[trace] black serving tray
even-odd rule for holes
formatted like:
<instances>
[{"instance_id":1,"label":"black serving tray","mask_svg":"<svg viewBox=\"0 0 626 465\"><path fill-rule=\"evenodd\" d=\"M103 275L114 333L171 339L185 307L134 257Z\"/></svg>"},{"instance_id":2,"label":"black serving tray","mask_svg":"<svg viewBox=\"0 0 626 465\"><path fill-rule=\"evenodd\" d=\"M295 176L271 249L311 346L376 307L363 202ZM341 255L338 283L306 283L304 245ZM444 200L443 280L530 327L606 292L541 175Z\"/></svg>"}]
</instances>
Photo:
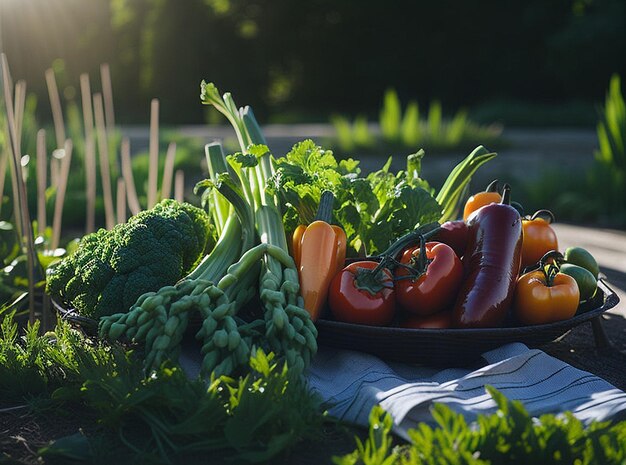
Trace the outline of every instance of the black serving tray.
<instances>
[{"instance_id":1,"label":"black serving tray","mask_svg":"<svg viewBox=\"0 0 626 465\"><path fill-rule=\"evenodd\" d=\"M619 297L601 278L598 282L598 290L593 299L582 304L575 316L563 321L540 325L471 329L415 329L361 325L321 319L316 324L319 333L318 340L319 345L367 352L387 360L439 366L462 366L477 360L485 352L508 343L521 342L532 348L536 348L563 337L573 328L585 322L600 318L602 314L619 303Z\"/></svg>"}]
</instances>

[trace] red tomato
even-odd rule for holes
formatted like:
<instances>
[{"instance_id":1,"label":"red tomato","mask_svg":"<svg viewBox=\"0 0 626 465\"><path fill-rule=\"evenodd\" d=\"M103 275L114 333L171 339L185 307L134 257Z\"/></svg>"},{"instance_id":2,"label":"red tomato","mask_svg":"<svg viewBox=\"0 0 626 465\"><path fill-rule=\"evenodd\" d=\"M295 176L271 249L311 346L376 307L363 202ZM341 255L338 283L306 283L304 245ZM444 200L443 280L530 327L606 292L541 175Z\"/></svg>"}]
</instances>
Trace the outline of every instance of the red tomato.
<instances>
[{"instance_id":1,"label":"red tomato","mask_svg":"<svg viewBox=\"0 0 626 465\"><path fill-rule=\"evenodd\" d=\"M379 263L374 261L360 261L348 265L333 278L330 285L328 300L331 311L336 320L344 322L368 325L387 325L392 321L395 311L395 293L392 273L386 268L375 271Z\"/></svg>"},{"instance_id":2,"label":"red tomato","mask_svg":"<svg viewBox=\"0 0 626 465\"><path fill-rule=\"evenodd\" d=\"M413 315L409 316L401 322L400 326L404 328L419 329L444 329L452 327L452 310L444 310L424 317Z\"/></svg>"},{"instance_id":3,"label":"red tomato","mask_svg":"<svg viewBox=\"0 0 626 465\"><path fill-rule=\"evenodd\" d=\"M455 299L463 279L463 267L460 260L451 247L445 244L436 242L429 242L424 245L428 263L423 270L419 264L420 247L412 247L405 250L400 260L401 264L414 268L414 272L402 266L396 267L396 299L403 309L413 314L423 316L431 315L452 305Z\"/></svg>"}]
</instances>

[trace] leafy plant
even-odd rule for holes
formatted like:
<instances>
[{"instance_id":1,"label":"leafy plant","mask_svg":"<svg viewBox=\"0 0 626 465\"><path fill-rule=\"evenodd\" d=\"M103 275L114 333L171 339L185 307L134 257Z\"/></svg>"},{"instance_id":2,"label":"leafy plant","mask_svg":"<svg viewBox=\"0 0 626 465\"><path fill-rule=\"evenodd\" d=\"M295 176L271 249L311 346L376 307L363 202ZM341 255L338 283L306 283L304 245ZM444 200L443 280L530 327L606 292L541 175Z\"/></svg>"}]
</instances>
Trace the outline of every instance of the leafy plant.
<instances>
[{"instance_id":1,"label":"leafy plant","mask_svg":"<svg viewBox=\"0 0 626 465\"><path fill-rule=\"evenodd\" d=\"M599 149L596 153L596 157L601 163L609 165L615 168L623 173L626 172L626 104L622 95L621 90L620 77L617 75L613 75L610 82L605 102L604 110L600 121L597 126L597 130L599 145Z\"/></svg>"},{"instance_id":2,"label":"leafy plant","mask_svg":"<svg viewBox=\"0 0 626 465\"><path fill-rule=\"evenodd\" d=\"M336 146L345 154L355 150L380 152L390 149L406 149L413 150L419 146L431 151L443 151L469 147L481 144L492 146L500 142L501 128L496 126L482 126L470 121L466 110L460 110L449 120L444 120L442 106L439 101L431 102L426 117L421 120L418 103L414 101L408 103L403 114L401 102L395 90L390 89L385 92L378 122L379 132L369 125L365 116L359 114L352 123L346 116L333 116L331 120L336 132Z\"/></svg>"},{"instance_id":3,"label":"leafy plant","mask_svg":"<svg viewBox=\"0 0 626 465\"><path fill-rule=\"evenodd\" d=\"M391 416L379 406L374 407L370 415L369 435L364 442L356 438L356 448L352 453L332 459L336 465L409 465L470 465L543 463L558 464L623 464L626 459L626 420L618 423L604 422L594 422L587 428L569 412L559 415L545 414L536 419L529 415L521 402L508 400L504 395L491 387L486 388L498 406L498 411L490 415L479 415L475 424L468 424L461 413L456 413L443 404L435 404L432 411L436 426L432 427L422 423L416 428L408 431L411 444L393 447Z\"/></svg>"},{"instance_id":4,"label":"leafy plant","mask_svg":"<svg viewBox=\"0 0 626 465\"><path fill-rule=\"evenodd\" d=\"M572 176L564 177L556 170L544 173L539 181L524 187L527 198L533 209L548 207L559 213L559 218L580 222L593 222L614 227L623 227L626 223L626 205L623 200L626 196L626 105L621 90L620 76L614 75L611 79L604 106L601 110L597 127L597 133L599 148L595 153L593 164L587 172L576 173Z\"/></svg>"},{"instance_id":5,"label":"leafy plant","mask_svg":"<svg viewBox=\"0 0 626 465\"><path fill-rule=\"evenodd\" d=\"M191 378L178 366L167 363L146 378L138 355L118 345L108 346L88 339L65 323L60 323L53 332L40 336L38 323L30 325L22 334L12 314L7 314L0 325L0 397L3 405L28 402L35 412L47 415L60 414L75 404L98 425L97 429L84 436L80 434L62 438L41 451L48 457L64 457L106 463L117 460L113 453L120 454L121 463L168 463L191 456L204 457L205 463L213 455L216 464L228 459L243 463L267 462L285 452L298 442L315 436L321 428L322 417L318 399L310 394L302 378L274 359L274 355L257 351L251 359L249 374L238 379L227 377L213 378L208 385L197 378ZM100 452L101 457L93 456L103 442L111 447Z\"/></svg>"},{"instance_id":6,"label":"leafy plant","mask_svg":"<svg viewBox=\"0 0 626 465\"><path fill-rule=\"evenodd\" d=\"M385 249L394 237L398 237L414 229L416 225L438 220L441 216L441 207L432 195L432 190L426 181L420 177L423 151L408 156L406 169L395 174L390 171L391 159L379 170L364 177L359 177L360 171L357 161L351 159L338 161L330 150L325 150L309 139L295 145L286 156L275 160L277 171L271 180L271 187L278 195L282 204L287 206L285 217L286 229L292 231L298 223L308 224L313 221L323 190L331 190L336 197L334 215L337 221L345 229L349 244L355 251L364 250L372 255Z\"/></svg>"},{"instance_id":7,"label":"leafy plant","mask_svg":"<svg viewBox=\"0 0 626 465\"><path fill-rule=\"evenodd\" d=\"M421 177L421 165L425 152L421 150L407 157L405 169L395 173L391 172L391 158L378 170L364 177L360 176L359 162L353 159L337 160L332 151L324 149L309 139L295 145L286 156L275 160L276 174L271 178L270 189L276 192L285 208L284 220L287 231L292 231L300 224L309 224L313 221L323 190L331 190L335 196L334 213L335 220L344 228L353 253L363 251L369 254L376 254L386 249L392 240L414 230L416 226L435 221L443 222L455 217L470 179L477 169L496 155L479 146L454 168L437 195L427 181Z\"/></svg>"}]
</instances>

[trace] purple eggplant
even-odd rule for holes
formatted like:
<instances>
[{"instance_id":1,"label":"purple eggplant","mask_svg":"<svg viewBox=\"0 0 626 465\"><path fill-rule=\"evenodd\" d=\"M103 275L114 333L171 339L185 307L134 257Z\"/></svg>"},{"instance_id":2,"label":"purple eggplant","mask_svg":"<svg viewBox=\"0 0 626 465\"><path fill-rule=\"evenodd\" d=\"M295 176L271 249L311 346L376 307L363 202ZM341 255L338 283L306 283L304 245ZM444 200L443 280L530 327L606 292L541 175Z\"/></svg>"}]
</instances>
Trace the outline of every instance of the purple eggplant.
<instances>
[{"instance_id":1,"label":"purple eggplant","mask_svg":"<svg viewBox=\"0 0 626 465\"><path fill-rule=\"evenodd\" d=\"M456 220L454 221L448 221L443 223L434 236L432 240L440 242L450 246L455 252L460 259L464 254L467 245L469 232L467 224L462 220Z\"/></svg>"},{"instance_id":2,"label":"purple eggplant","mask_svg":"<svg viewBox=\"0 0 626 465\"><path fill-rule=\"evenodd\" d=\"M453 325L458 328L495 327L501 326L506 319L511 303L517 277L521 267L522 221L519 212L510 205L510 187L505 185L501 203L493 203L477 210L468 219L468 242L463 258L465 281L458 295L453 312Z\"/></svg>"}]
</instances>

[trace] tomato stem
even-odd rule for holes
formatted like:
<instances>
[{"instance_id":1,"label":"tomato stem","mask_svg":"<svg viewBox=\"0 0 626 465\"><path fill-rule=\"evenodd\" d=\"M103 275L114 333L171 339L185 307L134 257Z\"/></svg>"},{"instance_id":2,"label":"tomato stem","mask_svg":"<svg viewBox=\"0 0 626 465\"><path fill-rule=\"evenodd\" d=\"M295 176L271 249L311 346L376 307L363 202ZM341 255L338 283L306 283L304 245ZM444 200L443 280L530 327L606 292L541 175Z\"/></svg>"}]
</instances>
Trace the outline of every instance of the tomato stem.
<instances>
[{"instance_id":1,"label":"tomato stem","mask_svg":"<svg viewBox=\"0 0 626 465\"><path fill-rule=\"evenodd\" d=\"M375 268L371 269L358 267L356 273L355 272L354 284L357 289L368 292L372 295L375 295L384 289L388 289L393 287L394 284L385 282L383 270L388 262L388 258L383 258Z\"/></svg>"},{"instance_id":2,"label":"tomato stem","mask_svg":"<svg viewBox=\"0 0 626 465\"><path fill-rule=\"evenodd\" d=\"M417 257L413 256L411 259L409 264L397 263L397 265L407 270L409 274L395 277L394 280L402 280L407 279L416 280L427 273L428 266L433 261L427 257L426 246L426 239L424 234L420 238L419 253Z\"/></svg>"},{"instance_id":3,"label":"tomato stem","mask_svg":"<svg viewBox=\"0 0 626 465\"><path fill-rule=\"evenodd\" d=\"M563 255L557 250L551 250L545 254L538 262L538 268L542 270L544 274L546 281L546 286L551 287L556 276L560 270L560 265L563 263L564 259Z\"/></svg>"},{"instance_id":4,"label":"tomato stem","mask_svg":"<svg viewBox=\"0 0 626 465\"><path fill-rule=\"evenodd\" d=\"M420 240L421 236L428 240L436 234L440 228L440 224L437 222L432 222L421 226L399 238L387 248L384 252L376 257L383 259L386 257L390 257L394 258L404 249L408 246L413 244Z\"/></svg>"}]
</instances>

